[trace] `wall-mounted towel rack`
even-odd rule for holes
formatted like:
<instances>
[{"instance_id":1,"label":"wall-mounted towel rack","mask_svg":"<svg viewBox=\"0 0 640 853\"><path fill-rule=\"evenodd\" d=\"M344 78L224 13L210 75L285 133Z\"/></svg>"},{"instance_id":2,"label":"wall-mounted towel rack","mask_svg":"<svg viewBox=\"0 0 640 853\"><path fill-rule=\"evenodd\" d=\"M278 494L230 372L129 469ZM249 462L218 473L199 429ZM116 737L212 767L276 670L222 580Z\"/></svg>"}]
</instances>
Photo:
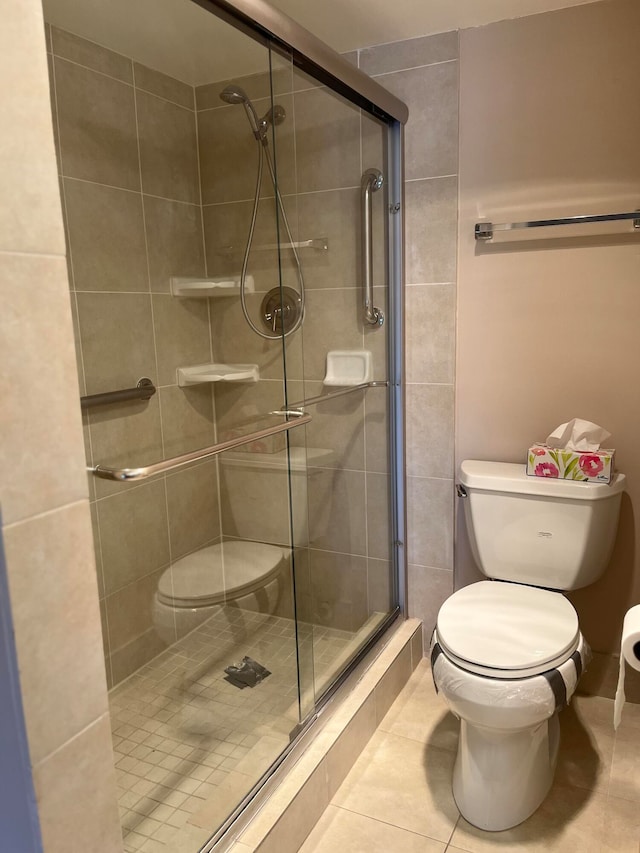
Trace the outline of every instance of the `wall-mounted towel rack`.
<instances>
[{"instance_id":1,"label":"wall-mounted towel rack","mask_svg":"<svg viewBox=\"0 0 640 853\"><path fill-rule=\"evenodd\" d=\"M127 401L140 400L148 400L156 393L156 389L151 379L142 377L134 388L123 389L115 391L83 396L80 398L81 408L83 411L93 407Z\"/></svg>"},{"instance_id":2,"label":"wall-mounted towel rack","mask_svg":"<svg viewBox=\"0 0 640 853\"><path fill-rule=\"evenodd\" d=\"M495 224L491 222L479 222L475 224L475 239L484 241L492 239L495 231L506 231L554 226L570 225L627 220L632 220L634 230L640 230L640 209L630 212L596 215L582 215L567 217L519 222Z\"/></svg>"},{"instance_id":3,"label":"wall-mounted towel rack","mask_svg":"<svg viewBox=\"0 0 640 853\"><path fill-rule=\"evenodd\" d=\"M308 248L323 251L328 251L329 246L327 237L315 238L299 241L283 243L262 244L253 247L253 251L263 251L281 249L306 249ZM231 245L220 247L216 250L218 254L230 254L241 251L241 248Z\"/></svg>"}]
</instances>

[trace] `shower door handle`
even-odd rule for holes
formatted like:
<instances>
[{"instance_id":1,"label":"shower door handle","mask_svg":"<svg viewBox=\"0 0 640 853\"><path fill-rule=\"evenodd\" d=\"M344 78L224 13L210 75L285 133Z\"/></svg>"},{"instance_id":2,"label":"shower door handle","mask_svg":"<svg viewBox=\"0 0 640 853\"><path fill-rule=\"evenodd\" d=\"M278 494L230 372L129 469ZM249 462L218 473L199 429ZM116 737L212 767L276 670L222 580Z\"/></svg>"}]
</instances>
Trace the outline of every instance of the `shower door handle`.
<instances>
[{"instance_id":1,"label":"shower door handle","mask_svg":"<svg viewBox=\"0 0 640 853\"><path fill-rule=\"evenodd\" d=\"M382 325L384 321L384 313L373 305L373 267L372 226L372 193L383 187L384 179L382 174L379 170L371 168L364 172L361 182L361 216L362 238L361 242L362 256L362 271L364 302L364 317L367 324L374 325Z\"/></svg>"}]
</instances>

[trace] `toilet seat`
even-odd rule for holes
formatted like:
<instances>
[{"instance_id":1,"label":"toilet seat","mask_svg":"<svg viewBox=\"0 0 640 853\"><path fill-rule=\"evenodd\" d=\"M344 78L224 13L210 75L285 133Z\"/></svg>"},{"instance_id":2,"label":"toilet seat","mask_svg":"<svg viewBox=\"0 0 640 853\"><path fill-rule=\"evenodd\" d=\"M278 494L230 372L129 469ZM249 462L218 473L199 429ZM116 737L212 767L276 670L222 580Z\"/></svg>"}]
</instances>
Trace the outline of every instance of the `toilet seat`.
<instances>
[{"instance_id":1,"label":"toilet seat","mask_svg":"<svg viewBox=\"0 0 640 853\"><path fill-rule=\"evenodd\" d=\"M570 658L581 642L577 613L569 601L561 593L515 583L492 581L481 581L463 588L448 598L440 608L436 628L437 640L446 656L460 668L469 672L500 679L517 679L531 677L558 667Z\"/></svg>"},{"instance_id":2,"label":"toilet seat","mask_svg":"<svg viewBox=\"0 0 640 853\"><path fill-rule=\"evenodd\" d=\"M157 599L162 603L178 608L196 608L207 607L246 595L264 587L272 577L280 572L283 561L288 554L288 549L263 543L240 540L232 540L205 547L174 562L162 575L158 584Z\"/></svg>"}]
</instances>

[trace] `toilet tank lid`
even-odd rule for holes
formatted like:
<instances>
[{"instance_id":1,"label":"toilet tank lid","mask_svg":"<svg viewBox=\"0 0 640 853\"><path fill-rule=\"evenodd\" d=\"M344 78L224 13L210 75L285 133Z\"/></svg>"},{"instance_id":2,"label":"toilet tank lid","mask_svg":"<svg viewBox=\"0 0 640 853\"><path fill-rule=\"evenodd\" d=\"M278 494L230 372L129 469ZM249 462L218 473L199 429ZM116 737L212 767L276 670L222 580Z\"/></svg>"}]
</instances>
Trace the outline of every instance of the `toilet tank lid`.
<instances>
[{"instance_id":1,"label":"toilet tank lid","mask_svg":"<svg viewBox=\"0 0 640 853\"><path fill-rule=\"evenodd\" d=\"M610 484L588 482L551 478L544 478L527 475L525 465L521 464L487 461L465 460L461 463L459 478L461 484L470 489L542 496L578 500L599 500L608 498L625 490L626 476L616 471Z\"/></svg>"}]
</instances>

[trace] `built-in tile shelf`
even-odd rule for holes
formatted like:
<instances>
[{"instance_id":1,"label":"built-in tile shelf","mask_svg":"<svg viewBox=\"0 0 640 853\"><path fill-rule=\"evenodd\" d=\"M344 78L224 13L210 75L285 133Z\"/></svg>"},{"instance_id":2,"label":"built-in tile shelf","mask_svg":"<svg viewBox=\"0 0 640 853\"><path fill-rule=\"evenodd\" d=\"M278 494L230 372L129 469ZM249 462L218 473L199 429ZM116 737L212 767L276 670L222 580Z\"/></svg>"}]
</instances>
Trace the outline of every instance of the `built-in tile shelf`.
<instances>
[{"instance_id":1,"label":"built-in tile shelf","mask_svg":"<svg viewBox=\"0 0 640 853\"><path fill-rule=\"evenodd\" d=\"M185 298L208 298L236 296L240 294L240 276L232 276L225 278L179 277L170 277L170 291L173 296ZM248 274L245 279L245 292L251 293L255 291L254 277Z\"/></svg>"},{"instance_id":2,"label":"built-in tile shelf","mask_svg":"<svg viewBox=\"0 0 640 853\"><path fill-rule=\"evenodd\" d=\"M181 387L204 383L219 382L257 382L259 378L259 369L257 364L236 364L232 365L226 364L212 363L179 368L177 370L177 383Z\"/></svg>"}]
</instances>

